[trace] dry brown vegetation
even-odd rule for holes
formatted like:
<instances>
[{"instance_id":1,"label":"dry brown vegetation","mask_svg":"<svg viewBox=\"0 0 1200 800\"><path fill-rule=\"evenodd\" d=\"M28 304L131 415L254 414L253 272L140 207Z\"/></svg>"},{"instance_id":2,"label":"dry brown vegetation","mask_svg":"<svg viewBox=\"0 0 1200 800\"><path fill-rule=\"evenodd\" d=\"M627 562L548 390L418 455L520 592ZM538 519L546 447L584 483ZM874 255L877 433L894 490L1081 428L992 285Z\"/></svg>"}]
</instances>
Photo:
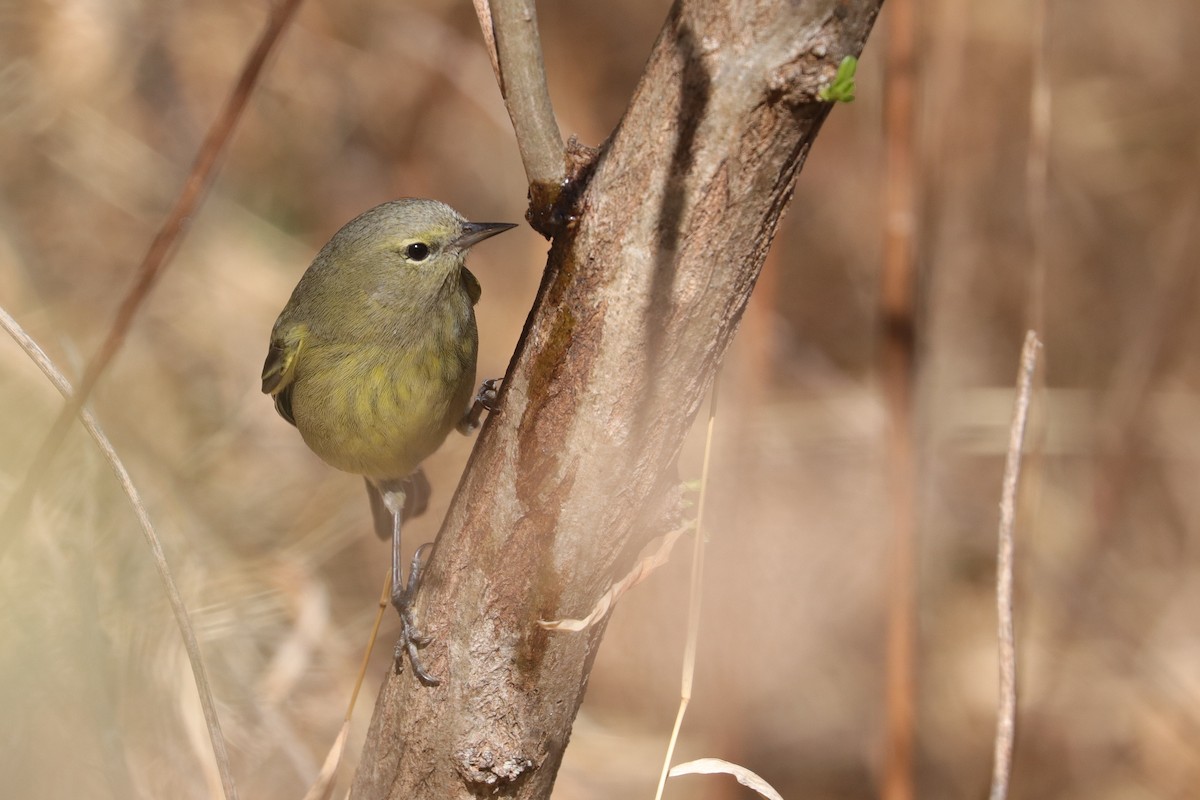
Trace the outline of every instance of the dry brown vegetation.
<instances>
[{"instance_id":1,"label":"dry brown vegetation","mask_svg":"<svg viewBox=\"0 0 1200 800\"><path fill-rule=\"evenodd\" d=\"M995 704L994 531L1015 365L1036 292L1043 292L1045 352L1017 544L1017 629L1023 673L1013 797L1190 798L1200 777L1198 502L1190 496L1200 452L1200 332L1194 315L1200 100L1187 55L1200 37L1200 6L1181 0L1140 7L1111 0L1051 8L1046 56L1053 100L1043 288L1034 281L1025 178L1032 41L1029 6L938 1L919 8L918 394L915 429L919 460L918 797L981 797L988 781ZM272 321L315 249L356 212L395 195L437 196L478 220L521 220L526 180L468 3L308 2L284 40L245 116L216 186L92 402L147 501L198 627L244 797L300 797L337 729L387 564L386 546L373 539L360 481L321 465L259 393L257 378ZM836 109L819 138L725 371L709 523L712 537L697 683L678 757L718 756L751 767L790 799L875 797L883 726L884 612L889 516L884 450L886 418L875 371L881 229L883 39L876 37L860 64L858 101ZM0 7L0 301L72 376L95 349L262 21L264 7L236 2L97 4L35 0ZM0 791L5 797L211 797L216 781L181 643L133 518L103 462L77 430L59 455L52 478L0 566ZM676 705L688 566L681 556L624 599L612 619L554 796L564 798L650 797ZM563 131L594 145L619 119L668 4L557 1L539 9L551 89ZM470 258L482 285L480 375L502 375L536 288L546 243L526 227ZM15 347L0 343L0 498L15 486L60 405L57 395ZM428 466L435 491L429 514L409 527L408 546L433 537L472 442L454 437ZM667 796L743 797L730 779L682 777ZM370 705L362 701L348 753L359 751ZM698 476L699 438L684 453L683 478ZM368 676L376 685L388 665L385 645Z\"/></svg>"}]
</instances>

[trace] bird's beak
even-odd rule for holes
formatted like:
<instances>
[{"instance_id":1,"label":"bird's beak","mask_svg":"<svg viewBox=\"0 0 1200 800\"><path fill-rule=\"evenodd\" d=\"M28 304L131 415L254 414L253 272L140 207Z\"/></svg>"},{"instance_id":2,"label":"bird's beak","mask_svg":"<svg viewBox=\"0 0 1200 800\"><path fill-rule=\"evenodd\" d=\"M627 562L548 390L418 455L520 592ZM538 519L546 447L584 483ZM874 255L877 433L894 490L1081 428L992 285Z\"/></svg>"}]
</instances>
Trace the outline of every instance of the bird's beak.
<instances>
[{"instance_id":1,"label":"bird's beak","mask_svg":"<svg viewBox=\"0 0 1200 800\"><path fill-rule=\"evenodd\" d=\"M462 227L463 232L450 245L456 249L464 250L484 240L511 228L517 225L510 223L487 223L465 222Z\"/></svg>"}]
</instances>

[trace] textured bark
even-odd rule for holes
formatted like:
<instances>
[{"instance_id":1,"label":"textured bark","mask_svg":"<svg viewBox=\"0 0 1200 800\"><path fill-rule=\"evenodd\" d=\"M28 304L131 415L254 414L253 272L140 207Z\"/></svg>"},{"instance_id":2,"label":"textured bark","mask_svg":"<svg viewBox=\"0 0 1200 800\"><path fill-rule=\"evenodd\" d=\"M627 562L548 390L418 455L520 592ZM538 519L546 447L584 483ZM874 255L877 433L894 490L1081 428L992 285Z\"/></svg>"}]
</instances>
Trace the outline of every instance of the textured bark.
<instances>
[{"instance_id":1,"label":"textured bark","mask_svg":"<svg viewBox=\"0 0 1200 800\"><path fill-rule=\"evenodd\" d=\"M548 633L536 620L585 615L649 537L664 531L676 491L674 461L741 317L795 178L830 106L815 99L843 56L859 54L882 0L680 1L672 9L622 123L602 151L579 172L569 216L554 240L541 289L503 387L500 410L485 425L430 559L416 606L421 628L434 639L423 651L423 664L443 681L436 688L421 687L408 671L385 682L351 795L360 800L391 798L549 797L604 626L585 633Z\"/></svg>"}]
</instances>

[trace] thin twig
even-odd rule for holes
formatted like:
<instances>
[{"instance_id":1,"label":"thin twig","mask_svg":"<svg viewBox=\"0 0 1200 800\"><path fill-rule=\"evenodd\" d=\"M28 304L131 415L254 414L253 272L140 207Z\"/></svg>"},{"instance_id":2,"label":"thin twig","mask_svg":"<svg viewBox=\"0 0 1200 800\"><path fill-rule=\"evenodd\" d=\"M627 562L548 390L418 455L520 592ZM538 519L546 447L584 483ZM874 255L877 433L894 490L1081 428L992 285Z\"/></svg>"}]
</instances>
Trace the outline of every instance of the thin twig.
<instances>
[{"instance_id":1,"label":"thin twig","mask_svg":"<svg viewBox=\"0 0 1200 800\"><path fill-rule=\"evenodd\" d=\"M30 505L74 418L79 415L103 373L123 344L135 316L194 217L196 211L215 175L216 168L258 80L266 60L298 7L300 0L281 0L272 10L265 27L244 65L238 80L228 99L210 128L174 205L152 242L139 267L137 280L124 299L104 341L87 366L77 390L67 401L40 447L22 481L8 502L0 519L0 530L9 534L0 540L0 558L9 543L23 526Z\"/></svg>"},{"instance_id":2,"label":"thin twig","mask_svg":"<svg viewBox=\"0 0 1200 800\"><path fill-rule=\"evenodd\" d=\"M703 526L703 519L709 482L713 436L716 415L720 372L718 371L713 381L704 450L694 541L693 559L690 583L687 636L684 649L680 703L665 757L654 800L661 800L682 724L692 693L697 647L702 594L702 584L705 548L705 534Z\"/></svg>"},{"instance_id":3,"label":"thin twig","mask_svg":"<svg viewBox=\"0 0 1200 800\"><path fill-rule=\"evenodd\" d=\"M188 612L176 585L155 530L139 494L121 460L91 414L85 410L80 415L85 427L109 463L132 506L151 551L152 559L162 581L183 640L204 714L226 800L236 800L237 794L224 738L221 731L215 704L198 643ZM4 309L0 307L0 324L65 398L71 398L72 389L68 381L36 343Z\"/></svg>"},{"instance_id":4,"label":"thin twig","mask_svg":"<svg viewBox=\"0 0 1200 800\"><path fill-rule=\"evenodd\" d=\"M489 0L473 0L473 5L477 16L496 80L498 85L502 82L501 76Z\"/></svg>"},{"instance_id":5,"label":"thin twig","mask_svg":"<svg viewBox=\"0 0 1200 800\"><path fill-rule=\"evenodd\" d=\"M551 103L537 24L535 0L476 0L475 6L486 41L490 33L494 37L500 87L513 127L529 184L538 187L560 187L566 175L565 149Z\"/></svg>"},{"instance_id":6,"label":"thin twig","mask_svg":"<svg viewBox=\"0 0 1200 800\"><path fill-rule=\"evenodd\" d=\"M917 526L916 498L916 466L913 420L916 321L915 236L917 171L915 167L915 62L916 16L913 0L896 0L887 6L885 121L886 152L884 241L880 299L882 316L881 371L889 423L887 443L889 504L891 515L891 551L887 606L885 680L886 734L881 795L884 800L911 800L915 795L913 764L916 706L916 593L915 586Z\"/></svg>"},{"instance_id":7,"label":"thin twig","mask_svg":"<svg viewBox=\"0 0 1200 800\"><path fill-rule=\"evenodd\" d=\"M997 722L994 746L994 767L989 800L1006 800L1011 775L1017 703L1017 675L1013 608L1014 531L1016 512L1016 497L1021 468L1022 448L1027 424L1034 377L1041 345L1035 332L1030 330L1026 335L1021 357L1018 384L1003 479L998 538L997 581L997 596L1000 681Z\"/></svg>"}]
</instances>

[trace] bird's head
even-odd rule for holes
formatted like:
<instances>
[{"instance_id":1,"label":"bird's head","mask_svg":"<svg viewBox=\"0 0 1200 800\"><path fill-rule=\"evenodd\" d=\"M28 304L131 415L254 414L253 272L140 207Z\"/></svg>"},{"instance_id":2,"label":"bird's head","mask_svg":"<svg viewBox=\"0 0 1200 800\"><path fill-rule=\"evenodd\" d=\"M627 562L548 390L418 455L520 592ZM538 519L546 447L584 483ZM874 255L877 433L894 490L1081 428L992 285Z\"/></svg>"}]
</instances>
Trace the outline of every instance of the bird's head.
<instances>
[{"instance_id":1,"label":"bird's head","mask_svg":"<svg viewBox=\"0 0 1200 800\"><path fill-rule=\"evenodd\" d=\"M445 285L462 271L467 250L481 241L515 226L509 223L471 223L448 205L434 200L405 198L384 203L363 213L343 227L329 242L322 254L327 263L335 264L340 272L360 272L382 285L411 294L421 294Z\"/></svg>"}]
</instances>

